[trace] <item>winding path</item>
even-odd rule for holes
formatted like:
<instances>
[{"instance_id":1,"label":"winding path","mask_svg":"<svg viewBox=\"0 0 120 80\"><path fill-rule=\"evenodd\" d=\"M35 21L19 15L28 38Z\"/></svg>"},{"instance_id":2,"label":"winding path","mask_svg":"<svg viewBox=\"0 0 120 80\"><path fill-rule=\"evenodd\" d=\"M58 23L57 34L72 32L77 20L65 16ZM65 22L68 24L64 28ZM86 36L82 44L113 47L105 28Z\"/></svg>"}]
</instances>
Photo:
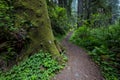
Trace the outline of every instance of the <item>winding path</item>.
<instances>
[{"instance_id":1,"label":"winding path","mask_svg":"<svg viewBox=\"0 0 120 80\"><path fill-rule=\"evenodd\" d=\"M69 37L70 37L72 33L69 33L66 38L62 41L62 43L65 47L67 51L68 61L67 65L64 70L63 70L55 76L53 80L104 80L100 72L101 72L98 67L90 58L86 52L86 51L79 47L69 42Z\"/></svg>"}]
</instances>

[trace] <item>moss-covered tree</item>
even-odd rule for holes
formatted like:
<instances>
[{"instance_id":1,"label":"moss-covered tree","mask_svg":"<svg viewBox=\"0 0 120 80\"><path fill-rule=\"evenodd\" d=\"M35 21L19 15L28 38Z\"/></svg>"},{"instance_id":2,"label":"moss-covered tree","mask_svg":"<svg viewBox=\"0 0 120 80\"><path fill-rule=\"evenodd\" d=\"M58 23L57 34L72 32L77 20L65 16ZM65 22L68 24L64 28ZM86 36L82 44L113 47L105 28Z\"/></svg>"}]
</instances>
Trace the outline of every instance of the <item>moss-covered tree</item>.
<instances>
[{"instance_id":1,"label":"moss-covered tree","mask_svg":"<svg viewBox=\"0 0 120 80\"><path fill-rule=\"evenodd\" d=\"M53 35L50 22L47 9L46 0L14 0L14 5L13 3L15 10L15 26L22 29L22 28L26 30L27 32L27 34L30 40L30 43L29 43L27 48L22 51L22 55L19 56L18 60L21 60L36 52L41 49L42 49L49 52L53 54L53 57L57 59L61 59L61 55L60 57L58 46L57 47L56 42Z\"/></svg>"}]
</instances>

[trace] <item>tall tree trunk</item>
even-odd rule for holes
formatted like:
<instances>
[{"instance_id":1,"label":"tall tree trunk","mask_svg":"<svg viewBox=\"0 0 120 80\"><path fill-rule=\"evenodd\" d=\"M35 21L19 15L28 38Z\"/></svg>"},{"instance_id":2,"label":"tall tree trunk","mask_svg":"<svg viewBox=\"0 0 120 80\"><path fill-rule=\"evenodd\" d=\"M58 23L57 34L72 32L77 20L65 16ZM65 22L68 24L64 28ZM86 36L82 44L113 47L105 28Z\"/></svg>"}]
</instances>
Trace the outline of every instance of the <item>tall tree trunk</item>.
<instances>
[{"instance_id":1,"label":"tall tree trunk","mask_svg":"<svg viewBox=\"0 0 120 80\"><path fill-rule=\"evenodd\" d=\"M83 0L78 0L78 8L77 12L78 10L77 14L78 14L77 26L80 27L82 24L81 20L83 19L83 7L84 9L83 4Z\"/></svg>"},{"instance_id":2,"label":"tall tree trunk","mask_svg":"<svg viewBox=\"0 0 120 80\"><path fill-rule=\"evenodd\" d=\"M58 0L58 5L62 7L64 7L64 1L62 0Z\"/></svg>"},{"instance_id":3,"label":"tall tree trunk","mask_svg":"<svg viewBox=\"0 0 120 80\"><path fill-rule=\"evenodd\" d=\"M15 13L15 18L16 18L15 22L15 26L17 27L21 27L21 23L22 24L22 28L27 28L27 31L29 28L28 35L30 39L31 40L29 46L28 44L27 50L26 48L23 52L22 51L23 55L19 57L18 61L28 57L30 55L34 53L39 51L41 49L45 50L51 53L52 53L53 57L58 59L58 58L60 59L61 57L55 43L55 41L52 31L50 21L48 15L47 7L46 2L46 0L16 0L14 1Z\"/></svg>"}]
</instances>

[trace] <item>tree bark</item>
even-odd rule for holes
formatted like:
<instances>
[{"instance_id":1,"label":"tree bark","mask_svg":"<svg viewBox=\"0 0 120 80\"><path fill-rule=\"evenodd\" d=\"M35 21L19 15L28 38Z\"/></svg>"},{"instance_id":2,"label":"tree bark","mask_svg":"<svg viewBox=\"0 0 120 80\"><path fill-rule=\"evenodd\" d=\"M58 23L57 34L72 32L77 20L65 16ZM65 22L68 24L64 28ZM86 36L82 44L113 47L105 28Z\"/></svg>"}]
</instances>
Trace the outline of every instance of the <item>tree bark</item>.
<instances>
[{"instance_id":1,"label":"tree bark","mask_svg":"<svg viewBox=\"0 0 120 80\"><path fill-rule=\"evenodd\" d=\"M84 9L83 4L83 0L78 0L78 6L77 10L78 8L77 12L78 10L77 14L78 14L77 27L78 27L82 26L82 22L81 21L83 18L83 7Z\"/></svg>"},{"instance_id":2,"label":"tree bark","mask_svg":"<svg viewBox=\"0 0 120 80\"><path fill-rule=\"evenodd\" d=\"M25 50L22 51L22 55L20 56L19 57L17 61L22 60L25 58L29 57L28 56L37 52L41 49L51 53L52 54L54 58L58 59L59 58L60 60L61 56L62 55L60 55L58 50L55 44L55 41L51 27L50 20L48 14L46 2L46 0L15 0L14 3L15 12L15 16L16 20L15 21L15 25L16 27L25 28L26 28L27 32L28 37L29 35L30 41L30 42L28 46ZM22 27L21 26L22 24Z\"/></svg>"}]
</instances>

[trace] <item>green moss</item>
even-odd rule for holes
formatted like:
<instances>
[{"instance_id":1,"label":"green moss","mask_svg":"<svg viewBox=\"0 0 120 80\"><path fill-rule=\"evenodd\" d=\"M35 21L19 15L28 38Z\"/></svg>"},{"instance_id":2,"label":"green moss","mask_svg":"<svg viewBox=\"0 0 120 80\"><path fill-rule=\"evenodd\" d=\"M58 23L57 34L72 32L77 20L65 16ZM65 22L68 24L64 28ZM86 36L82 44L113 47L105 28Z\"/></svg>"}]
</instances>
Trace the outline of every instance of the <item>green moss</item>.
<instances>
[{"instance_id":1,"label":"green moss","mask_svg":"<svg viewBox=\"0 0 120 80\"><path fill-rule=\"evenodd\" d=\"M48 16L47 7L45 0L39 0L41 1L35 0L28 0L30 1L24 0L19 0L14 4L16 8L16 9L20 7L22 9L20 10L16 10L16 26L21 26L21 24L22 24L22 20L20 23L20 20L24 19L23 21L29 21L32 26L31 28L30 25L26 24L22 25L24 27L26 27L30 28L28 34L28 35L31 40L31 44L30 42L28 49L23 52L23 56L19 58L23 59L28 56L32 53L34 53L38 51L40 49L42 49L49 52L53 54L53 56L58 58L60 57L62 58L59 53L59 51L58 51L54 42L54 38L51 27L50 21ZM18 4L20 5L17 5Z\"/></svg>"}]
</instances>

